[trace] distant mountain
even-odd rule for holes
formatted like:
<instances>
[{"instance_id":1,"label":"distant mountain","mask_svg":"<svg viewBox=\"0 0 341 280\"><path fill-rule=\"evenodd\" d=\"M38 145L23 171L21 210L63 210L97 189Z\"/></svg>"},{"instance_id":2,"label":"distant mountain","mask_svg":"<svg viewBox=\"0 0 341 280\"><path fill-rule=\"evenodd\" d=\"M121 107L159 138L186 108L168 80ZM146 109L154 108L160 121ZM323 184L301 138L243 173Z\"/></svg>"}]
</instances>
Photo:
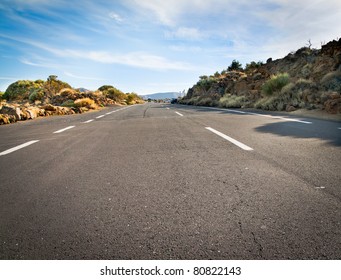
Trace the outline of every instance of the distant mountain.
<instances>
[{"instance_id":1,"label":"distant mountain","mask_svg":"<svg viewBox=\"0 0 341 280\"><path fill-rule=\"evenodd\" d=\"M180 92L165 92L163 93L156 93L152 94L142 95L143 99L168 99L177 98L183 94Z\"/></svg>"},{"instance_id":2,"label":"distant mountain","mask_svg":"<svg viewBox=\"0 0 341 280\"><path fill-rule=\"evenodd\" d=\"M90 90L83 88L77 88L76 90L80 91L81 93L85 93L90 91Z\"/></svg>"}]
</instances>

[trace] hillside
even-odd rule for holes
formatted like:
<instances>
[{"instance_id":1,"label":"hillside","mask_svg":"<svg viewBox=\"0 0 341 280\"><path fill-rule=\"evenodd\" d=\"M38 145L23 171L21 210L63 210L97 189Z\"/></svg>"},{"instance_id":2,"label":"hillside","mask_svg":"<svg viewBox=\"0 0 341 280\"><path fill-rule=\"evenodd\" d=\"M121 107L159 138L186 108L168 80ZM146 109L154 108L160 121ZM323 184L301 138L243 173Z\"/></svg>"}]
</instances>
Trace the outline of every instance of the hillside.
<instances>
[{"instance_id":1,"label":"hillside","mask_svg":"<svg viewBox=\"0 0 341 280\"><path fill-rule=\"evenodd\" d=\"M234 61L228 69L210 76L201 76L199 81L191 88L188 91L186 96L179 101L183 104L206 106L214 106L228 108L253 108L276 111L294 111L298 109L305 109L312 110L314 109L323 110L331 114L341 114L341 39L336 41L332 41L322 46L321 49L312 49L309 47L304 47L294 52L289 53L287 56L281 59L273 60L269 58L266 63L258 62L251 62L243 69L237 61Z\"/></svg>"},{"instance_id":2,"label":"hillside","mask_svg":"<svg viewBox=\"0 0 341 280\"><path fill-rule=\"evenodd\" d=\"M6 91L0 95L0 124L7 124L39 117L54 115L65 115L86 112L90 110L96 110L108 105L116 104L119 105L131 105L145 102L135 93L124 93L118 89L110 85L101 86L97 91L90 91L83 88L74 89L68 84L57 79L57 76L51 74L46 81L42 80L31 81L29 80L20 80L9 85Z\"/></svg>"}]
</instances>

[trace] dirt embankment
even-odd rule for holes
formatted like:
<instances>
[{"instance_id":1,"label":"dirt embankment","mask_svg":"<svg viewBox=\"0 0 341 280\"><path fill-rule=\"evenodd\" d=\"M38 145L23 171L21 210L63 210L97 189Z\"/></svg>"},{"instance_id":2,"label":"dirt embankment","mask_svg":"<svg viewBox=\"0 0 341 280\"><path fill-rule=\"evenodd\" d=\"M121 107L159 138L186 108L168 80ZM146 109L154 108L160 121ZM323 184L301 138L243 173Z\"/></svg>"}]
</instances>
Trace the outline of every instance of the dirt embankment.
<instances>
[{"instance_id":1,"label":"dirt embankment","mask_svg":"<svg viewBox=\"0 0 341 280\"><path fill-rule=\"evenodd\" d=\"M320 49L312 49L308 47L304 47L294 52L289 53L287 56L281 59L273 60L269 58L266 63L252 62L243 69L239 68L234 70L218 72L210 76L202 76L198 82L190 89L185 97L180 102L184 104L222 107L229 108L254 108L273 111L285 111L290 112L300 110L306 111L311 110L314 112L325 112L328 114L341 115L341 40L329 42Z\"/></svg>"}]
</instances>

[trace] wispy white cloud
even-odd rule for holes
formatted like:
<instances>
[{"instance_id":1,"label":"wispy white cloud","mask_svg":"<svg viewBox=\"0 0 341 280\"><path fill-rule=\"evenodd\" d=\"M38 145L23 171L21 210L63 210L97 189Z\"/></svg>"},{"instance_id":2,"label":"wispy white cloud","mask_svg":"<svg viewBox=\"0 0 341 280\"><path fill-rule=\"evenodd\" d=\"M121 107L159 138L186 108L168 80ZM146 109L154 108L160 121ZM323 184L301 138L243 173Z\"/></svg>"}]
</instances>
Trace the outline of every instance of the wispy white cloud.
<instances>
[{"instance_id":1,"label":"wispy white cloud","mask_svg":"<svg viewBox=\"0 0 341 280\"><path fill-rule=\"evenodd\" d=\"M134 5L136 10L151 14L161 23L174 29L174 31L165 34L184 38L186 33L190 33L189 37L199 35L193 32L203 23L206 27L206 35L211 32L211 35L224 37L235 41L256 42L260 45L265 45L272 42L288 42L293 45L312 38L319 44L323 40L330 40L340 35L340 30L338 22L341 17L341 1L337 0L256 0L252 1L246 0L212 0L208 1L194 0L174 0L170 1L156 0L143 1L135 0L129 0L130 6ZM179 29L186 24L194 30ZM197 25L194 27L189 24ZM213 24L212 28L208 25Z\"/></svg>"},{"instance_id":2,"label":"wispy white cloud","mask_svg":"<svg viewBox=\"0 0 341 280\"><path fill-rule=\"evenodd\" d=\"M87 58L97 62L113 64L113 63L126 65L136 67L157 70L190 70L194 67L188 64L183 62L171 61L163 57L143 52L135 52L124 54L113 54L108 52L102 51L91 51L87 52L81 51L68 51L68 53L81 58Z\"/></svg>"},{"instance_id":3,"label":"wispy white cloud","mask_svg":"<svg viewBox=\"0 0 341 280\"><path fill-rule=\"evenodd\" d=\"M161 56L155 55L145 52L134 52L119 54L112 53L107 51L101 51L97 50L93 51L89 50L61 49L33 40L11 36L0 35L0 37L5 37L17 41L28 44L37 48L51 53L58 57L77 58L77 59L90 60L105 64L120 64L135 67L157 70L189 70L193 69L193 66L185 62L173 61ZM44 66L26 59L21 59L21 63L29 64L33 66Z\"/></svg>"},{"instance_id":4,"label":"wispy white cloud","mask_svg":"<svg viewBox=\"0 0 341 280\"><path fill-rule=\"evenodd\" d=\"M31 59L25 58L19 58L18 60L22 63L26 65L28 65L36 67L48 68L52 68L56 69L57 68L62 69L60 68L65 67L65 65L62 65L54 63L43 61L37 60L39 61L32 61Z\"/></svg>"},{"instance_id":5,"label":"wispy white cloud","mask_svg":"<svg viewBox=\"0 0 341 280\"><path fill-rule=\"evenodd\" d=\"M152 13L153 18L159 20L160 22L169 26L175 25L175 19L178 15L181 10L185 7L184 3L185 1L179 1L175 0L169 1L159 0L145 1L133 0L129 0L125 3L131 8L136 10L135 11L146 15Z\"/></svg>"},{"instance_id":6,"label":"wispy white cloud","mask_svg":"<svg viewBox=\"0 0 341 280\"><path fill-rule=\"evenodd\" d=\"M119 23L123 22L123 18L118 14L114 12L110 12L109 15L109 17Z\"/></svg>"},{"instance_id":7,"label":"wispy white cloud","mask_svg":"<svg viewBox=\"0 0 341 280\"><path fill-rule=\"evenodd\" d=\"M87 80L102 81L106 79L94 77L81 76L73 74L69 72L64 72L65 75L69 77L78 79L83 80Z\"/></svg>"},{"instance_id":8,"label":"wispy white cloud","mask_svg":"<svg viewBox=\"0 0 341 280\"><path fill-rule=\"evenodd\" d=\"M165 34L166 38L170 38L170 39L174 38L186 40L200 40L205 38L206 37L204 33L199 31L200 30L196 28L180 27L173 31L166 31Z\"/></svg>"},{"instance_id":9,"label":"wispy white cloud","mask_svg":"<svg viewBox=\"0 0 341 280\"><path fill-rule=\"evenodd\" d=\"M186 52L197 53L203 51L203 49L202 48L198 46L194 46L182 44L178 44L180 45L170 45L169 48L170 50L178 52Z\"/></svg>"}]
</instances>

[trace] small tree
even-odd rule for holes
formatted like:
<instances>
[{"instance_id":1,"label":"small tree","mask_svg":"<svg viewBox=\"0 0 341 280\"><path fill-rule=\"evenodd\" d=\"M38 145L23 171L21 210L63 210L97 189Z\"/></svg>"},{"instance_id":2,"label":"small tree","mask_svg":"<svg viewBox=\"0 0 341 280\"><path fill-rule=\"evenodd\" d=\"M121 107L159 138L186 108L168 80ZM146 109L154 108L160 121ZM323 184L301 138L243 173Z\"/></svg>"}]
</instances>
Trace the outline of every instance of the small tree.
<instances>
[{"instance_id":1,"label":"small tree","mask_svg":"<svg viewBox=\"0 0 341 280\"><path fill-rule=\"evenodd\" d=\"M228 71L241 71L243 70L242 66L240 62L234 59L231 64L228 68Z\"/></svg>"},{"instance_id":2,"label":"small tree","mask_svg":"<svg viewBox=\"0 0 341 280\"><path fill-rule=\"evenodd\" d=\"M66 88L70 88L72 87L68 84L57 79L59 77L55 75L51 75L47 78L47 82L45 84L45 92L48 97L51 97L55 95L63 89Z\"/></svg>"},{"instance_id":3,"label":"small tree","mask_svg":"<svg viewBox=\"0 0 341 280\"><path fill-rule=\"evenodd\" d=\"M246 72L252 71L259 68L259 67L263 65L263 62L261 61L257 62L253 61L251 62L246 64L245 69Z\"/></svg>"},{"instance_id":4,"label":"small tree","mask_svg":"<svg viewBox=\"0 0 341 280\"><path fill-rule=\"evenodd\" d=\"M208 76L206 75L201 75L203 76L199 76L200 81L201 80L205 80L208 79Z\"/></svg>"},{"instance_id":5,"label":"small tree","mask_svg":"<svg viewBox=\"0 0 341 280\"><path fill-rule=\"evenodd\" d=\"M220 78L220 74L217 70L214 74L214 77L218 78L219 76Z\"/></svg>"}]
</instances>

